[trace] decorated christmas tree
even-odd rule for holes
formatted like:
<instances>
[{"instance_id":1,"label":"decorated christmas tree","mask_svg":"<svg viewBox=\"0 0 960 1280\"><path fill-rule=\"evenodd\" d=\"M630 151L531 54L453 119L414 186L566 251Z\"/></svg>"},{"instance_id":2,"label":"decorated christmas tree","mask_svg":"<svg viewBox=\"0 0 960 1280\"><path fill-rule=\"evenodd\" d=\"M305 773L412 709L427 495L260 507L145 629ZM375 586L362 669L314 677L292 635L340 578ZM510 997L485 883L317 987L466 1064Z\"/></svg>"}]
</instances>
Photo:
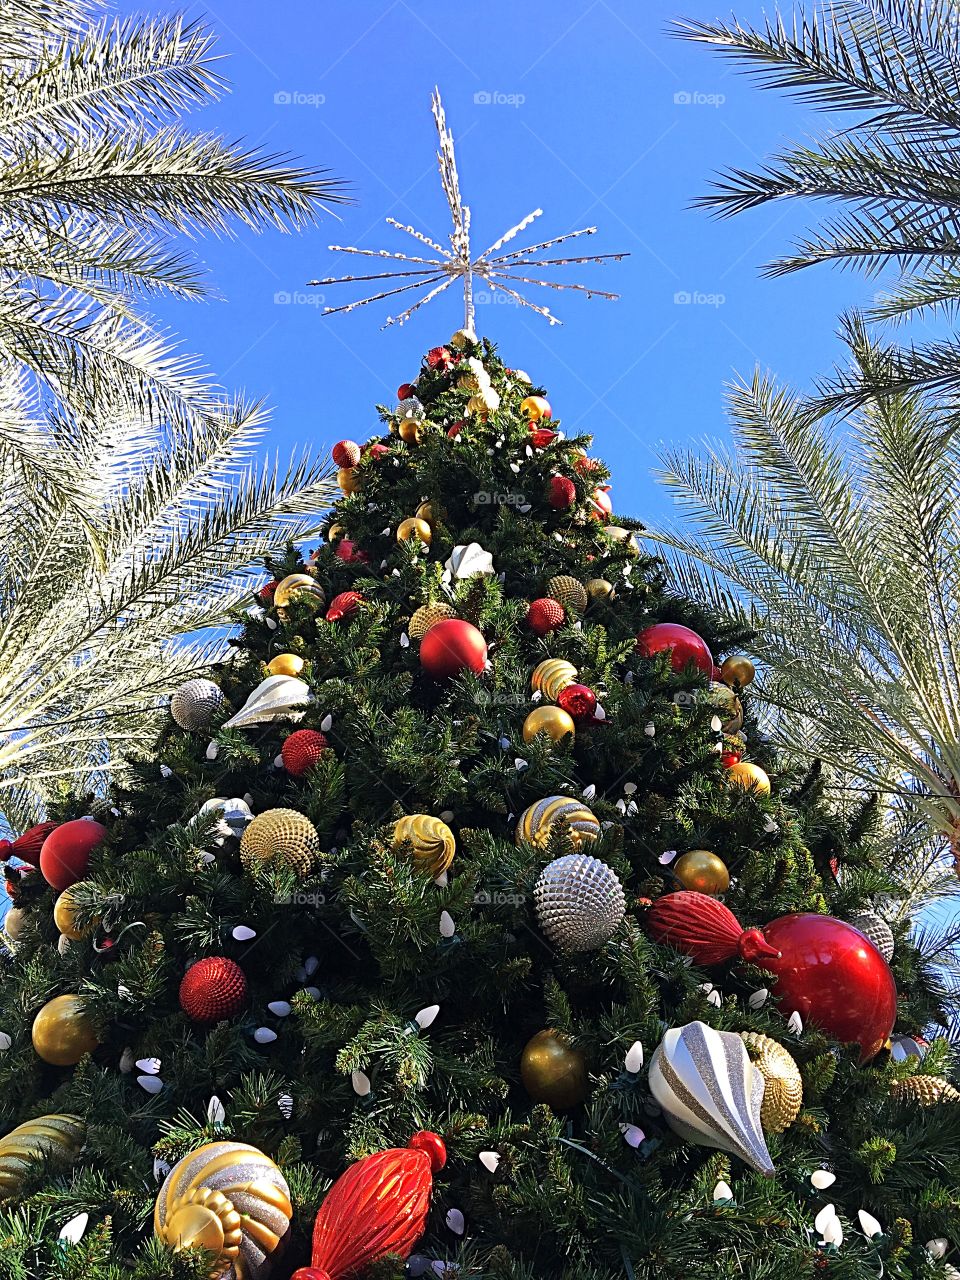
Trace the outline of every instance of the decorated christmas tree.
<instances>
[{"instance_id":1,"label":"decorated christmas tree","mask_svg":"<svg viewBox=\"0 0 960 1280\"><path fill-rule=\"evenodd\" d=\"M18 859L0 999L0 1277L140 1280L460 1276L507 1280L619 1280L623 1277L941 1276L960 1233L960 1095L949 1082L948 1042L922 1034L943 1019L935 981L907 936L877 909L895 885L881 813L868 801L842 813L826 803L824 778L781 769L754 726L745 642L697 603L672 594L657 563L642 553L637 522L616 515L607 471L585 436L566 437L542 388L466 328L429 352L369 440L334 446L342 491L321 548L304 560L293 549L240 618L230 660L174 695L168 727L128 791L77 799L5 852ZM484 268L458 245L466 283Z\"/></svg>"}]
</instances>

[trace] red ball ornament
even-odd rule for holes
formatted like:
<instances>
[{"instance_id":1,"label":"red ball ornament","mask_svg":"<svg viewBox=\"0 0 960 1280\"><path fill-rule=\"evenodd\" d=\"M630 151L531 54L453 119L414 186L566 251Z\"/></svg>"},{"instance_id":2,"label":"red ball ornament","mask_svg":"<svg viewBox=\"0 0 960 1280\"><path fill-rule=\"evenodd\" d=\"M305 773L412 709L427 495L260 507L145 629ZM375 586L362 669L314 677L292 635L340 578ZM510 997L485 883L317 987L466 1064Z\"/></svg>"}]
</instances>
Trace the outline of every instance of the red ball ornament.
<instances>
[{"instance_id":1,"label":"red ball ornament","mask_svg":"<svg viewBox=\"0 0 960 1280\"><path fill-rule=\"evenodd\" d=\"M602 521L609 519L613 512L613 507L607 487L594 489L591 500L592 505L591 514L595 519Z\"/></svg>"},{"instance_id":2,"label":"red ball ornament","mask_svg":"<svg viewBox=\"0 0 960 1280\"><path fill-rule=\"evenodd\" d=\"M467 670L479 675L484 670L487 658L487 645L482 633L469 622L456 618L440 620L429 628L422 638L419 653L421 664L428 674L437 680L449 678Z\"/></svg>"},{"instance_id":3,"label":"red ball ornament","mask_svg":"<svg viewBox=\"0 0 960 1280\"><path fill-rule=\"evenodd\" d=\"M359 549L351 539L340 539L334 548L334 552L337 557L346 563L362 562L367 563L370 557L367 552Z\"/></svg>"},{"instance_id":4,"label":"red ball ornament","mask_svg":"<svg viewBox=\"0 0 960 1280\"><path fill-rule=\"evenodd\" d=\"M332 447L332 458L336 466L342 468L352 468L360 461L361 453L360 445L351 440L341 440Z\"/></svg>"},{"instance_id":5,"label":"red ball ornament","mask_svg":"<svg viewBox=\"0 0 960 1280\"><path fill-rule=\"evenodd\" d=\"M639 633L636 639L636 652L649 658L664 650L671 650L671 664L674 671L681 672L692 662L703 673L712 674L714 666L712 655L705 641L691 629L680 624L666 622L652 625Z\"/></svg>"},{"instance_id":6,"label":"red ball ornament","mask_svg":"<svg viewBox=\"0 0 960 1280\"><path fill-rule=\"evenodd\" d=\"M537 428L531 430L530 439L534 447L539 448L543 448L552 443L557 437L557 433L546 428Z\"/></svg>"},{"instance_id":7,"label":"red ball ornament","mask_svg":"<svg viewBox=\"0 0 960 1280\"><path fill-rule=\"evenodd\" d=\"M559 601L548 597L536 599L529 605L525 620L530 629L538 636L544 636L563 625L566 616L564 608Z\"/></svg>"},{"instance_id":8,"label":"red ball ornament","mask_svg":"<svg viewBox=\"0 0 960 1280\"><path fill-rule=\"evenodd\" d=\"M741 762L742 758L742 752L736 751L725 751L721 753L721 762L725 768L730 768L734 765Z\"/></svg>"},{"instance_id":9,"label":"red ball ornament","mask_svg":"<svg viewBox=\"0 0 960 1280\"><path fill-rule=\"evenodd\" d=\"M35 867L39 866L41 849L46 839L56 828L58 824L53 821L47 821L32 827L14 840L0 840L0 861L8 861L12 856L29 863Z\"/></svg>"},{"instance_id":10,"label":"red ball ornament","mask_svg":"<svg viewBox=\"0 0 960 1280\"><path fill-rule=\"evenodd\" d=\"M548 498L550 506L559 510L566 510L572 505L576 498L576 488L572 480L563 476L556 475L551 477Z\"/></svg>"},{"instance_id":11,"label":"red ball ornament","mask_svg":"<svg viewBox=\"0 0 960 1280\"><path fill-rule=\"evenodd\" d=\"M433 1174L443 1168L447 1157L444 1144L437 1134L424 1131L413 1135L408 1146L372 1154L351 1165L329 1190L316 1216L313 1236L311 1265L295 1272L291 1280L340 1280L354 1276L391 1253L406 1260L425 1229L429 1209Z\"/></svg>"},{"instance_id":12,"label":"red ball ornament","mask_svg":"<svg viewBox=\"0 0 960 1280\"><path fill-rule=\"evenodd\" d=\"M402 401L414 396L415 389L412 383L405 383L399 385L397 392L397 399Z\"/></svg>"},{"instance_id":13,"label":"red ball ornament","mask_svg":"<svg viewBox=\"0 0 960 1280\"><path fill-rule=\"evenodd\" d=\"M211 1024L237 1016L245 1007L247 1002L247 982L242 969L233 961L224 957L208 957L197 962L184 974L179 991L180 1006L187 1017L196 1023Z\"/></svg>"},{"instance_id":14,"label":"red ball ornament","mask_svg":"<svg viewBox=\"0 0 960 1280\"><path fill-rule=\"evenodd\" d=\"M597 707L597 697L594 691L586 685L575 683L562 688L557 697L557 703L559 707L567 712L574 720L579 722L592 721Z\"/></svg>"},{"instance_id":15,"label":"red ball ornament","mask_svg":"<svg viewBox=\"0 0 960 1280\"><path fill-rule=\"evenodd\" d=\"M102 843L107 833L106 827L94 820L83 818L61 824L45 838L40 852L39 865L44 879L54 888L62 892L83 878L87 871L91 852Z\"/></svg>"},{"instance_id":16,"label":"red ball ornament","mask_svg":"<svg viewBox=\"0 0 960 1280\"><path fill-rule=\"evenodd\" d=\"M372 459L378 460L391 452L389 446L381 442L376 442L369 445L367 452Z\"/></svg>"},{"instance_id":17,"label":"red ball ornament","mask_svg":"<svg viewBox=\"0 0 960 1280\"><path fill-rule=\"evenodd\" d=\"M319 760L323 751L328 748L328 740L323 733L310 729L296 730L286 738L281 749L281 756L285 769L293 776L298 778L306 774Z\"/></svg>"},{"instance_id":18,"label":"red ball ornament","mask_svg":"<svg viewBox=\"0 0 960 1280\"><path fill-rule=\"evenodd\" d=\"M358 612L360 605L364 603L362 595L354 591L348 591L339 594L333 598L325 615L327 621L337 621L343 619L348 619Z\"/></svg>"}]
</instances>

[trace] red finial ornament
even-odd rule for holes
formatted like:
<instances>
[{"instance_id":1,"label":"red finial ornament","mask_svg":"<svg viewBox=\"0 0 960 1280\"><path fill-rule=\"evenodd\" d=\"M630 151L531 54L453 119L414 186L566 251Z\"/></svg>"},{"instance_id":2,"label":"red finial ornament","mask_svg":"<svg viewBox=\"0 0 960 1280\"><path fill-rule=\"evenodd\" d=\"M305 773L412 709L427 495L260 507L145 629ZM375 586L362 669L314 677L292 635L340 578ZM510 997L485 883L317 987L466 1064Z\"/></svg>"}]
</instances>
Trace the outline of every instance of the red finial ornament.
<instances>
[{"instance_id":1,"label":"red finial ornament","mask_svg":"<svg viewBox=\"0 0 960 1280\"><path fill-rule=\"evenodd\" d=\"M41 848L48 835L59 825L51 820L32 827L12 841L0 839L0 861L7 861L12 857L16 857L35 866L39 866Z\"/></svg>"},{"instance_id":2,"label":"red finial ornament","mask_svg":"<svg viewBox=\"0 0 960 1280\"><path fill-rule=\"evenodd\" d=\"M713 897L693 891L681 891L658 898L646 914L647 929L657 942L666 942L703 965L717 965L738 957L752 963L763 963L763 958L779 957L779 952L767 943L759 929L744 930L731 911Z\"/></svg>"},{"instance_id":3,"label":"red finial ornament","mask_svg":"<svg viewBox=\"0 0 960 1280\"><path fill-rule=\"evenodd\" d=\"M353 617L364 602L362 595L354 591L348 591L339 594L332 600L324 618L329 621L336 621Z\"/></svg>"},{"instance_id":4,"label":"red finial ornament","mask_svg":"<svg viewBox=\"0 0 960 1280\"><path fill-rule=\"evenodd\" d=\"M311 1265L297 1270L291 1280L341 1280L362 1270L391 1253L407 1259L424 1230L429 1209L433 1174L443 1168L447 1154L441 1137L427 1130L414 1134L406 1148L393 1148L367 1156L349 1167L333 1185L319 1209L314 1226Z\"/></svg>"}]
</instances>

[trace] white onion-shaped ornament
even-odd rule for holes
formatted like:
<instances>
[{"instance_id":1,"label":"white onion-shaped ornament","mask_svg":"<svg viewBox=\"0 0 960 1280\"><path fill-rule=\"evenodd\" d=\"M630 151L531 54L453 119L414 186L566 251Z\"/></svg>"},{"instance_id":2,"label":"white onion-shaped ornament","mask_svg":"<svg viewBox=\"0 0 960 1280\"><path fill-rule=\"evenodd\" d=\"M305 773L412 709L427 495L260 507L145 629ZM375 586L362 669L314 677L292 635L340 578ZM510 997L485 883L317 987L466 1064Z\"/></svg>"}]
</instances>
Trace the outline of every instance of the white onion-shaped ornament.
<instances>
[{"instance_id":1,"label":"white onion-shaped ornament","mask_svg":"<svg viewBox=\"0 0 960 1280\"><path fill-rule=\"evenodd\" d=\"M176 689L171 697L170 708L171 716L179 727L187 731L196 731L207 728L219 712L225 708L226 700L222 691L216 683L206 678L195 678L187 681Z\"/></svg>"},{"instance_id":2,"label":"white onion-shaped ornament","mask_svg":"<svg viewBox=\"0 0 960 1280\"><path fill-rule=\"evenodd\" d=\"M568 953L597 949L611 937L623 919L625 912L625 898L622 885L615 872L605 863L584 853L577 853L556 858L543 869L534 887L534 905L541 929L560 951Z\"/></svg>"},{"instance_id":3,"label":"white onion-shaped ornament","mask_svg":"<svg viewBox=\"0 0 960 1280\"><path fill-rule=\"evenodd\" d=\"M450 556L444 564L454 579L465 579L477 574L492 575L494 571L492 554L483 549L479 543L474 542L469 544L455 546Z\"/></svg>"},{"instance_id":4,"label":"white onion-shaped ornament","mask_svg":"<svg viewBox=\"0 0 960 1280\"><path fill-rule=\"evenodd\" d=\"M763 1175L770 1177L775 1173L761 1128L760 1111L764 1090L764 1080L751 1061L742 1039L734 1033L720 1032L697 1020L684 1026L668 1030L652 1056L649 1071L650 1088L672 1130L687 1141L732 1153Z\"/></svg>"},{"instance_id":5,"label":"white onion-shaped ornament","mask_svg":"<svg viewBox=\"0 0 960 1280\"><path fill-rule=\"evenodd\" d=\"M195 820L203 819L218 810L222 811L216 829L215 844L222 845L225 839L232 836L239 839L254 816L249 806L243 799L238 797L226 798L217 797L206 801L201 807Z\"/></svg>"},{"instance_id":6,"label":"white onion-shaped ornament","mask_svg":"<svg viewBox=\"0 0 960 1280\"><path fill-rule=\"evenodd\" d=\"M305 705L310 702L312 696L308 685L300 678L280 675L266 677L249 695L243 707L225 723L224 727L248 727L283 720L295 721L301 719Z\"/></svg>"}]
</instances>

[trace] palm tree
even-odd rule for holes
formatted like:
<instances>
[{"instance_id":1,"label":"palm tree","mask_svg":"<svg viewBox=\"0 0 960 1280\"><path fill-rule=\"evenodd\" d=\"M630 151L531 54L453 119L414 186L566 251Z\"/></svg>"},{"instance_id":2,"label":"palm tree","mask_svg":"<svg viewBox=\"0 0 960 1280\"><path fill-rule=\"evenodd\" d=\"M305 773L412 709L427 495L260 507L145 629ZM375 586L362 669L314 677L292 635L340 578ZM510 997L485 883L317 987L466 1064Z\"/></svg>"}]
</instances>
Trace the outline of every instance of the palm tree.
<instances>
[{"instance_id":1,"label":"palm tree","mask_svg":"<svg viewBox=\"0 0 960 1280\"><path fill-rule=\"evenodd\" d=\"M845 113L842 129L784 149L758 172L738 169L725 172L700 204L727 216L774 201L792 198L824 198L847 206L838 215L827 217L788 254L767 266L768 275L781 275L816 263L835 262L875 275L892 264L900 276L869 313L869 318L900 321L911 315L952 314L960 301L960 187L956 177L960 146L960 18L954 0L833 0L828 4L798 10L790 20L777 14L757 28L731 23L678 23L679 36L711 45L746 66L764 86L781 89L827 112ZM863 401L879 390L960 389L960 341L955 337L891 352L883 362L883 385L860 369L838 371L821 389L824 409Z\"/></svg>"}]
</instances>

